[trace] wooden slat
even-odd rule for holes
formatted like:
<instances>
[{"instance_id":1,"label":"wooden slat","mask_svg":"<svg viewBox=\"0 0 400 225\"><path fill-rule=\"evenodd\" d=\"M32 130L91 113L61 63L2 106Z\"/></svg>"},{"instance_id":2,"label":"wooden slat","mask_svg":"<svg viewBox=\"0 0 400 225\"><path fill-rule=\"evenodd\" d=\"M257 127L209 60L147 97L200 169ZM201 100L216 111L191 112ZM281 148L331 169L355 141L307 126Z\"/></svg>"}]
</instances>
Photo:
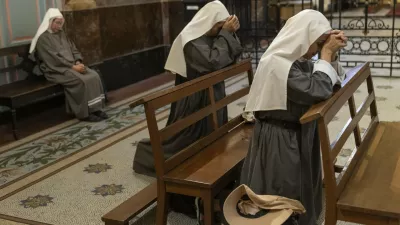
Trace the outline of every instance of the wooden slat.
<instances>
[{"instance_id":1,"label":"wooden slat","mask_svg":"<svg viewBox=\"0 0 400 225\"><path fill-rule=\"evenodd\" d=\"M63 91L62 86L45 80L32 81L28 80L20 80L22 81L17 81L12 83L1 86L0 87L0 98L13 98L20 97L26 95L33 94L31 93L42 91L51 87L59 87L59 91Z\"/></svg>"},{"instance_id":2,"label":"wooden slat","mask_svg":"<svg viewBox=\"0 0 400 225\"><path fill-rule=\"evenodd\" d=\"M376 100L375 98L371 105L370 110L371 114L371 118L376 117L378 117L378 114ZM372 76L368 76L370 77L367 77L367 85L368 93L374 93L374 88Z\"/></svg>"},{"instance_id":3,"label":"wooden slat","mask_svg":"<svg viewBox=\"0 0 400 225\"><path fill-rule=\"evenodd\" d=\"M158 131L158 126L154 108L150 105L146 103L145 105L145 109L146 117L149 133L154 160L154 161L157 177L162 177L164 174L164 152L162 151L160 134Z\"/></svg>"},{"instance_id":4,"label":"wooden slat","mask_svg":"<svg viewBox=\"0 0 400 225\"><path fill-rule=\"evenodd\" d=\"M137 215L152 204L157 200L157 182L154 182L140 191L130 198L106 214L101 218L103 222L107 225L125 225L129 224L129 221L133 219Z\"/></svg>"},{"instance_id":5,"label":"wooden slat","mask_svg":"<svg viewBox=\"0 0 400 225\"><path fill-rule=\"evenodd\" d=\"M224 135L232 129L238 126L239 124L244 123L244 121L241 115L238 116L231 120L226 124L222 126L216 131L200 139L181 151L170 158L165 162L165 171L167 172L171 170L177 166L190 157L191 157L210 144L216 140Z\"/></svg>"},{"instance_id":6,"label":"wooden slat","mask_svg":"<svg viewBox=\"0 0 400 225\"><path fill-rule=\"evenodd\" d=\"M217 102L216 103L216 109L218 110L241 98L245 96L249 93L250 87L246 87L231 94L222 99Z\"/></svg>"},{"instance_id":7,"label":"wooden slat","mask_svg":"<svg viewBox=\"0 0 400 225\"><path fill-rule=\"evenodd\" d=\"M327 107L323 115L326 122L330 122L343 106L353 95L356 90L362 85L367 77L370 76L370 71L368 66L367 65L368 69L366 68L365 68L362 73L358 73L354 78L355 79L345 85L342 89L344 89L342 93L338 94L338 97L330 107Z\"/></svg>"},{"instance_id":8,"label":"wooden slat","mask_svg":"<svg viewBox=\"0 0 400 225\"><path fill-rule=\"evenodd\" d=\"M160 130L161 135L161 139L162 141L167 139L171 137L182 130L192 125L198 121L210 115L214 110L216 111L226 106L249 93L250 87L246 87L231 94L222 99L215 103L215 109L210 105L174 123Z\"/></svg>"},{"instance_id":9,"label":"wooden slat","mask_svg":"<svg viewBox=\"0 0 400 225\"><path fill-rule=\"evenodd\" d=\"M324 117L325 121L329 122L340 109L344 104L353 94L363 82L370 74L369 63L365 63L352 69L347 72L347 76L345 80L342 84L342 88L340 89L329 99L313 106L301 117L300 122L303 124L313 121L321 117Z\"/></svg>"},{"instance_id":10,"label":"wooden slat","mask_svg":"<svg viewBox=\"0 0 400 225\"><path fill-rule=\"evenodd\" d=\"M208 91L209 97L211 103L212 111L212 121L213 125L212 126L215 131L216 129L217 131L218 127L217 110L215 106L215 102L214 89L213 85L212 85L208 87Z\"/></svg>"},{"instance_id":11,"label":"wooden slat","mask_svg":"<svg viewBox=\"0 0 400 225\"><path fill-rule=\"evenodd\" d=\"M29 48L30 44L23 44L25 45L12 46L10 47L0 48L0 57L3 56L7 56L15 54L28 54L29 50Z\"/></svg>"},{"instance_id":12,"label":"wooden slat","mask_svg":"<svg viewBox=\"0 0 400 225\"><path fill-rule=\"evenodd\" d=\"M177 133L199 121L204 118L210 115L213 111L213 107L209 104L208 106L188 116L183 119L181 119L170 125L160 130L160 134L161 140L162 141L166 140L171 137Z\"/></svg>"},{"instance_id":13,"label":"wooden slat","mask_svg":"<svg viewBox=\"0 0 400 225\"><path fill-rule=\"evenodd\" d=\"M159 98L168 99L165 105L176 101L184 97L205 89L209 86L225 80L227 78L232 77L241 73L252 69L251 59L246 59L236 64L201 77L184 83L182 84L166 90L162 90L144 97L130 104L130 107L133 108L137 106L154 100L158 100L158 103L154 105L157 108L161 107L164 105L159 106L160 103ZM171 98L170 96L175 93L182 94L179 96L175 95ZM201 86L198 85L201 84Z\"/></svg>"},{"instance_id":14,"label":"wooden slat","mask_svg":"<svg viewBox=\"0 0 400 225\"><path fill-rule=\"evenodd\" d=\"M191 81L196 81L187 85L184 84L191 82L190 81L185 83L177 89L173 88L167 93L151 100L149 103L153 105L156 109L164 106L173 102L175 102L187 96L189 96L197 92L207 89L208 87L224 81L226 79L235 76L244 72L251 68L250 62L245 64L237 64L230 67L230 69L223 72L218 71L204 76L209 79L200 79L204 77L200 77L198 81L197 79Z\"/></svg>"},{"instance_id":15,"label":"wooden slat","mask_svg":"<svg viewBox=\"0 0 400 225\"><path fill-rule=\"evenodd\" d=\"M250 87L253 82L254 75L253 74L253 70L251 69L250 68L247 72L248 78L248 82Z\"/></svg>"},{"instance_id":16,"label":"wooden slat","mask_svg":"<svg viewBox=\"0 0 400 225\"><path fill-rule=\"evenodd\" d=\"M361 134L359 126L359 124L357 124L353 132L354 134L355 142L357 147L361 145L362 140L361 138ZM356 115L356 107L354 98L354 94L348 101L349 107L351 118L354 118Z\"/></svg>"},{"instance_id":17,"label":"wooden slat","mask_svg":"<svg viewBox=\"0 0 400 225\"><path fill-rule=\"evenodd\" d=\"M0 68L0 74L9 72L16 71L22 68L22 65L20 64L12 66L11 66L4 68Z\"/></svg>"},{"instance_id":18,"label":"wooden slat","mask_svg":"<svg viewBox=\"0 0 400 225\"><path fill-rule=\"evenodd\" d=\"M336 182L334 174L334 170L333 161L330 156L330 142L328 130L327 125L321 117L318 122L318 132L320 137L320 141L322 157L324 174L324 182L326 190L326 220L336 220L336 197L331 193L336 193Z\"/></svg>"},{"instance_id":19,"label":"wooden slat","mask_svg":"<svg viewBox=\"0 0 400 225\"><path fill-rule=\"evenodd\" d=\"M348 138L355 129L359 122L362 118L374 99L374 95L372 92L361 105L360 105L356 115L354 118L349 120L341 132L338 136L337 140L332 144L331 159L335 159L348 139Z\"/></svg>"},{"instance_id":20,"label":"wooden slat","mask_svg":"<svg viewBox=\"0 0 400 225\"><path fill-rule=\"evenodd\" d=\"M363 137L363 141L356 151L353 151L348 160L342 171L338 177L337 179L338 183L337 188L336 198L338 198L342 192L351 176L359 161L359 160L363 155L363 154L368 147L378 125L378 119L376 116L371 122L369 126L365 132Z\"/></svg>"}]
</instances>

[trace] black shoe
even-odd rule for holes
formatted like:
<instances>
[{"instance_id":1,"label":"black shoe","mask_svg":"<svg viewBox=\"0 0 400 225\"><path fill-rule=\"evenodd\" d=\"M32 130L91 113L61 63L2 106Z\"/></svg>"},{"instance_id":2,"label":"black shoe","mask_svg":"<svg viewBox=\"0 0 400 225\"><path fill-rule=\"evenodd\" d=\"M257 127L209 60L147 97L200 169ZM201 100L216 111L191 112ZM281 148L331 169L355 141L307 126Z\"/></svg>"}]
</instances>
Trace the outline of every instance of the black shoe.
<instances>
[{"instance_id":1,"label":"black shoe","mask_svg":"<svg viewBox=\"0 0 400 225\"><path fill-rule=\"evenodd\" d=\"M95 115L92 114L87 117L80 120L83 120L81 121L92 122L99 122L103 120L103 119Z\"/></svg>"},{"instance_id":2,"label":"black shoe","mask_svg":"<svg viewBox=\"0 0 400 225\"><path fill-rule=\"evenodd\" d=\"M97 111L93 113L94 115L103 119L108 119L109 117L105 112L101 111Z\"/></svg>"}]
</instances>

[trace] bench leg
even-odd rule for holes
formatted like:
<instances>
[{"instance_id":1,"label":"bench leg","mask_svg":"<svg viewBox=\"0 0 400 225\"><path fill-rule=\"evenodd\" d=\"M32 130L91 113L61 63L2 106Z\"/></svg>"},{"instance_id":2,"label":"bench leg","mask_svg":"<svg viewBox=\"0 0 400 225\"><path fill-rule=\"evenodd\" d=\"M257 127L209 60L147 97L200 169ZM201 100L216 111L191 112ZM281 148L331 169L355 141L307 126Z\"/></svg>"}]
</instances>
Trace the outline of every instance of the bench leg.
<instances>
[{"instance_id":1,"label":"bench leg","mask_svg":"<svg viewBox=\"0 0 400 225\"><path fill-rule=\"evenodd\" d=\"M11 109L12 123L12 128L14 139L17 140L19 139L17 133L17 122L16 113L16 109Z\"/></svg>"},{"instance_id":2,"label":"bench leg","mask_svg":"<svg viewBox=\"0 0 400 225\"><path fill-rule=\"evenodd\" d=\"M168 209L169 195L170 194L166 193L165 184L161 181L159 179L158 184L158 192L157 201L156 224L159 225L166 225L167 223Z\"/></svg>"},{"instance_id":3,"label":"bench leg","mask_svg":"<svg viewBox=\"0 0 400 225\"><path fill-rule=\"evenodd\" d=\"M203 199L204 209L204 225L213 225L214 221L214 201L213 196L211 190L206 190L208 191L204 191L202 198Z\"/></svg>"}]
</instances>

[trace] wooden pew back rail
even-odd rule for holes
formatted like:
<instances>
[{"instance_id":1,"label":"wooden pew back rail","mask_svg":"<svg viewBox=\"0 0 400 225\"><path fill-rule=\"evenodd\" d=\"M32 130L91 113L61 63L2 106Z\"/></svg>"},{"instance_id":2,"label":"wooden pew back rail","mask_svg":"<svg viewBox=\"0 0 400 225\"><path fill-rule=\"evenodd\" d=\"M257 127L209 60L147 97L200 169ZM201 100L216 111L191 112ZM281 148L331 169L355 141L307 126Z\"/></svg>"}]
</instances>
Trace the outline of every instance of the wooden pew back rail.
<instances>
[{"instance_id":1,"label":"wooden pew back rail","mask_svg":"<svg viewBox=\"0 0 400 225\"><path fill-rule=\"evenodd\" d=\"M354 68L347 73L347 77L341 88L328 100L313 106L300 120L303 124L317 119L323 161L324 175L324 180L326 188L326 210L325 225L335 225L337 220L341 220L364 224L398 224L400 220L400 179L398 161L400 161L400 151L398 147L400 143L400 122L379 122L374 88L369 63L365 63ZM335 140L331 142L329 137L328 128L329 123L346 102L348 102L351 117ZM353 134L356 146L338 177L336 178L333 165L336 158L351 134ZM356 110L353 94L366 80L368 95ZM368 128L361 137L359 123L369 107L371 114L371 121Z\"/></svg>"},{"instance_id":2,"label":"wooden pew back rail","mask_svg":"<svg viewBox=\"0 0 400 225\"><path fill-rule=\"evenodd\" d=\"M143 98L131 104L131 108L144 104L154 158L157 178L157 188L149 199L157 199L157 225L166 224L168 193L181 194L203 198L205 225L211 225L213 221L213 199L218 192L228 184L236 179L238 166L246 156L250 137L252 130L252 125L245 124L241 114L219 127L217 120L217 111L222 108L248 94L250 87L245 87L230 94L217 102L214 97L214 85L234 76L246 73L250 85L253 78L251 60L245 60L227 68L215 72L190 81L167 90L163 90ZM200 91L207 91L209 98L209 105L198 111L166 127L159 129L155 114L157 109ZM206 117L211 118L213 129L211 133L192 144L167 160L164 160L162 142L175 134ZM122 215L119 219L114 218L114 222L105 224L127 224ZM139 195L137 194L131 200L131 204L139 204ZM136 215L142 210L131 210L131 216ZM103 217L104 222L108 219L111 212ZM149 205L142 202L141 205Z\"/></svg>"}]
</instances>

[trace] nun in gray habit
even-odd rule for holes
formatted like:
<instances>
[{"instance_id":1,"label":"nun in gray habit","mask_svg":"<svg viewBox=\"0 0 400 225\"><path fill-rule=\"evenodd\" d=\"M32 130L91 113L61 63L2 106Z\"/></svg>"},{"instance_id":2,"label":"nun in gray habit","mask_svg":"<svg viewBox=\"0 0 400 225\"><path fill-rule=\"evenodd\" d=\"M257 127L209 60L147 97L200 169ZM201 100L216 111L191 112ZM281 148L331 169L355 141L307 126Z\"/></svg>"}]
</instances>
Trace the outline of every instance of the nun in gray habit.
<instances>
[{"instance_id":1,"label":"nun in gray habit","mask_svg":"<svg viewBox=\"0 0 400 225\"><path fill-rule=\"evenodd\" d=\"M175 85L179 85L228 66L236 62L242 51L241 45L234 32L239 28L239 23L236 16L230 16L224 5L219 1L214 1L207 4L198 12L187 26L182 31L174 41L169 54L165 67L165 69L170 71L176 74ZM210 133L213 129L212 124L209 118L205 118L183 130L161 144L165 160L169 158L202 137ZM192 114L205 107L209 104L208 90L203 90L192 95L181 99L171 105L170 115L167 122L167 126L187 116ZM138 143L133 165L133 170L137 173L143 174L151 176L155 176L155 172L154 159L150 139L144 139ZM170 200L172 210L183 213L191 217L196 218L195 198L191 197L187 197L179 195L171 195ZM214 86L214 96L217 101L225 97L225 85L222 81ZM227 112L227 106L217 112L217 118L219 126L223 125L228 121Z\"/></svg>"},{"instance_id":2,"label":"nun in gray habit","mask_svg":"<svg viewBox=\"0 0 400 225\"><path fill-rule=\"evenodd\" d=\"M171 48L165 67L165 69L170 71L176 74L175 85L179 85L228 66L234 63L242 51L241 45L234 33L239 27L239 23L236 17L230 17L228 12L224 5L218 1L214 1L207 4L196 14L192 20L182 31L175 40ZM194 142L211 132L213 128L208 118L204 118L193 125L188 127L162 143L162 147L165 159L167 159ZM167 122L167 126L205 107L209 104L208 91L204 90L184 98L172 104L170 114ZM144 139L138 143L133 165L133 170L137 173L143 174L151 176L155 176L154 160L150 140ZM222 82L214 86L215 99L219 100L225 97L225 84ZM225 107L218 112L217 119L220 126L226 123L228 119L227 114L227 108ZM224 26L226 20L228 25Z\"/></svg>"},{"instance_id":3,"label":"nun in gray habit","mask_svg":"<svg viewBox=\"0 0 400 225\"><path fill-rule=\"evenodd\" d=\"M327 99L332 95L334 85L341 81L344 77L344 70L335 60L337 51L344 46L347 39L342 31L333 31L327 19L320 12L312 10L304 10L290 18L260 60L249 95L245 111L254 113L256 119L255 126L247 155L241 172L240 183L248 186L258 195L276 195L298 200L305 206L306 213L299 216L299 225L315 225L322 209L322 176L319 139L315 121L302 125L299 122L300 117L314 104ZM321 50L321 59L314 63L309 59Z\"/></svg>"},{"instance_id":4,"label":"nun in gray habit","mask_svg":"<svg viewBox=\"0 0 400 225\"><path fill-rule=\"evenodd\" d=\"M105 98L101 79L97 73L84 65L82 56L72 41L68 39L65 33L62 29L64 23L64 19L60 11L56 8L50 8L47 12L36 34L31 43L30 50L30 54L36 50L40 68L47 80L57 84L61 84L64 88L66 100L66 106L67 112L75 115L78 119L91 122L97 122L109 118L102 110L104 106L104 102Z\"/></svg>"}]
</instances>

